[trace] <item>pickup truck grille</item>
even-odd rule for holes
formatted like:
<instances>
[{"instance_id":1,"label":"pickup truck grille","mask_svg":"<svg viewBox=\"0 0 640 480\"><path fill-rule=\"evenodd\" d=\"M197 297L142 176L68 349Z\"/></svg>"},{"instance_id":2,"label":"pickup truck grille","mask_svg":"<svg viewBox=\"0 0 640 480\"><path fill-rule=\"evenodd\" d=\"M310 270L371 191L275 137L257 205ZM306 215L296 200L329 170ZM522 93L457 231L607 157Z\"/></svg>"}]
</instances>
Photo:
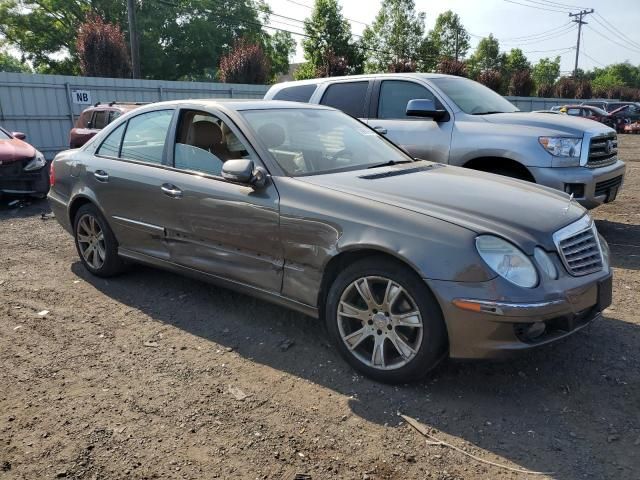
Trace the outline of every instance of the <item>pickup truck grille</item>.
<instances>
[{"instance_id":1,"label":"pickup truck grille","mask_svg":"<svg viewBox=\"0 0 640 480\"><path fill-rule=\"evenodd\" d=\"M569 273L574 276L580 276L599 271L603 268L602 254L596 229L594 225L587 216L553 235L561 258Z\"/></svg>"},{"instance_id":2,"label":"pickup truck grille","mask_svg":"<svg viewBox=\"0 0 640 480\"><path fill-rule=\"evenodd\" d=\"M617 161L618 145L617 138L617 134L611 133L591 138L589 149L589 153L587 162L587 166L591 168L597 168L613 164Z\"/></svg>"}]
</instances>

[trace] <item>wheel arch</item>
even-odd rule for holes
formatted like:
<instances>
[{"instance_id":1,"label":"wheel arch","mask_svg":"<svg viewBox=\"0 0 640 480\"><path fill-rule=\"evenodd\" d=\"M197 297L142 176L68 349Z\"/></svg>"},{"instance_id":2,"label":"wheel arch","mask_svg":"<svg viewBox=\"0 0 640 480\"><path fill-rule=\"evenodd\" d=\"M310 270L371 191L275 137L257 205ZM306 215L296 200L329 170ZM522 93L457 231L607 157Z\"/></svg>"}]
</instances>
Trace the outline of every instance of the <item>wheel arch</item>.
<instances>
[{"instance_id":1,"label":"wheel arch","mask_svg":"<svg viewBox=\"0 0 640 480\"><path fill-rule=\"evenodd\" d=\"M527 167L520 162L507 157L487 156L480 157L477 157L467 161L463 166L463 167L486 172L493 173L499 170L505 170L512 171L521 176L522 179L535 183L535 179Z\"/></svg>"},{"instance_id":2,"label":"wheel arch","mask_svg":"<svg viewBox=\"0 0 640 480\"><path fill-rule=\"evenodd\" d=\"M371 257L385 258L393 261L409 269L422 279L419 269L404 258L397 255L396 252L390 252L386 250L370 246L354 246L343 250L329 259L324 268L317 299L318 310L321 318L324 318L324 307L326 302L327 294L333 282L341 270L345 268L349 265L364 258Z\"/></svg>"}]
</instances>

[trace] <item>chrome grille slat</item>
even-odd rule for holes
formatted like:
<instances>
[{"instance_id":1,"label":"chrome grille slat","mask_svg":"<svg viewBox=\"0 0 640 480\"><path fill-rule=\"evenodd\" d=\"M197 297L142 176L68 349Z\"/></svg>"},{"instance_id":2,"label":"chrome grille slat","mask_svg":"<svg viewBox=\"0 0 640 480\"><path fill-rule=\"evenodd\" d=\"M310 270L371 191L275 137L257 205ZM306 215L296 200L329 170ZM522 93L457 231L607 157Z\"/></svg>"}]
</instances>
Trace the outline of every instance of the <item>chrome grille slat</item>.
<instances>
[{"instance_id":1,"label":"chrome grille slat","mask_svg":"<svg viewBox=\"0 0 640 480\"><path fill-rule=\"evenodd\" d=\"M591 168L596 168L606 166L617 162L618 147L617 134L611 133L591 138L589 146L589 150L587 162L587 166Z\"/></svg>"},{"instance_id":2,"label":"chrome grille slat","mask_svg":"<svg viewBox=\"0 0 640 480\"><path fill-rule=\"evenodd\" d=\"M568 272L574 276L581 276L601 270L603 266L602 252L594 224L588 216L585 216L576 222L560 230L553 235L560 257Z\"/></svg>"}]
</instances>

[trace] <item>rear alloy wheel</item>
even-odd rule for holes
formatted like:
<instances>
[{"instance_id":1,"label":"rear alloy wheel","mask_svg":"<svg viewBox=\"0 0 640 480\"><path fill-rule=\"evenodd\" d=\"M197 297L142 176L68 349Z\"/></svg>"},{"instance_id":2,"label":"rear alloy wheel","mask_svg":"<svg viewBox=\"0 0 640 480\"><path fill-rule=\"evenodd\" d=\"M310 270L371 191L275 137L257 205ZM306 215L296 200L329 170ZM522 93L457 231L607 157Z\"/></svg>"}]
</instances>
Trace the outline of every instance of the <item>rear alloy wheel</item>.
<instances>
[{"instance_id":1,"label":"rear alloy wheel","mask_svg":"<svg viewBox=\"0 0 640 480\"><path fill-rule=\"evenodd\" d=\"M86 204L79 209L76 215L74 224L75 242L80 257L84 265L92 274L103 277L115 275L123 270L123 263L117 253L117 242L114 235L106 221L95 206L91 204Z\"/></svg>"},{"instance_id":2,"label":"rear alloy wheel","mask_svg":"<svg viewBox=\"0 0 640 480\"><path fill-rule=\"evenodd\" d=\"M376 380L392 383L402 383L415 380L427 374L446 354L446 332L440 309L424 281L407 268L387 259L381 259L377 262L357 262L339 275L329 293L327 305L327 317L328 327L341 353L353 367Z\"/></svg>"}]
</instances>

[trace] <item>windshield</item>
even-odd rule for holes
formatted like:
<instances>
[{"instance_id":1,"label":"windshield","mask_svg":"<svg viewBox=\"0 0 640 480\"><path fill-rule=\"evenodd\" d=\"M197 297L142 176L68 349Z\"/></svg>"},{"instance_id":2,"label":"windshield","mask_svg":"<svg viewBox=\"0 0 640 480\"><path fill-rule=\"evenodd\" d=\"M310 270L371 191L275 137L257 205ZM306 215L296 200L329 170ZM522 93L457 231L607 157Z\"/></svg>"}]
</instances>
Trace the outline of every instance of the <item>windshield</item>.
<instances>
[{"instance_id":1,"label":"windshield","mask_svg":"<svg viewBox=\"0 0 640 480\"><path fill-rule=\"evenodd\" d=\"M479 115L497 113L507 113L520 111L514 105L492 90L475 81L459 77L443 77L441 78L433 78L429 80L434 84L456 104L460 109L466 113Z\"/></svg>"},{"instance_id":2,"label":"windshield","mask_svg":"<svg viewBox=\"0 0 640 480\"><path fill-rule=\"evenodd\" d=\"M249 110L240 112L263 145L267 148L274 159L289 176L302 176L354 169L369 168L389 164L412 162L411 158L378 134L357 120L339 111L301 108L291 109Z\"/></svg>"},{"instance_id":3,"label":"windshield","mask_svg":"<svg viewBox=\"0 0 640 480\"><path fill-rule=\"evenodd\" d=\"M594 106L587 110L590 110L598 114L599 115L603 116L607 116L608 114L609 113L602 109Z\"/></svg>"},{"instance_id":4,"label":"windshield","mask_svg":"<svg viewBox=\"0 0 640 480\"><path fill-rule=\"evenodd\" d=\"M1 128L0 129L0 140L8 140L12 138L8 133Z\"/></svg>"}]
</instances>

